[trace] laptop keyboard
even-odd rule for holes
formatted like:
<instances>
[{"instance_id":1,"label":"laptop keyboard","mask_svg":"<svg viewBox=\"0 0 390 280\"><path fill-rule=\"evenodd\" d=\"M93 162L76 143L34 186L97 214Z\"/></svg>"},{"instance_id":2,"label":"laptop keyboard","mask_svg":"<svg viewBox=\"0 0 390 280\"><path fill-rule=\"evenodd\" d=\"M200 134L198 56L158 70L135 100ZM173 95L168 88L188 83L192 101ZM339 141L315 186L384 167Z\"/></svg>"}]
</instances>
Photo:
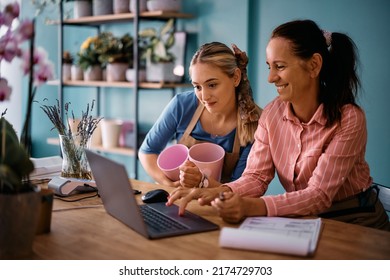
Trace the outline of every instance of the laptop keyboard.
<instances>
[{"instance_id":1,"label":"laptop keyboard","mask_svg":"<svg viewBox=\"0 0 390 280\"><path fill-rule=\"evenodd\" d=\"M160 232L161 231L173 230L182 229L186 229L187 227L183 225L178 222L173 220L166 216L151 208L146 205L140 205L140 210L145 222L147 226L152 228L156 231Z\"/></svg>"}]
</instances>

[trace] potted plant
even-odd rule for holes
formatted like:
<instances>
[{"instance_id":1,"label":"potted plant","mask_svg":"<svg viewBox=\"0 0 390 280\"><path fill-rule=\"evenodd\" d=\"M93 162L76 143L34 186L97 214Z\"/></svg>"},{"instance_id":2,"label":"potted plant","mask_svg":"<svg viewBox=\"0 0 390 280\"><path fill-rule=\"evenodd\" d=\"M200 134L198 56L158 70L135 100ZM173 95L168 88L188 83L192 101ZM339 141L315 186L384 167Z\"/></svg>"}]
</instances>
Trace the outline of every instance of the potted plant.
<instances>
[{"instance_id":1,"label":"potted plant","mask_svg":"<svg viewBox=\"0 0 390 280\"><path fill-rule=\"evenodd\" d=\"M16 133L13 127L2 115L0 119L0 219L0 259L8 259L23 258L29 256L32 251L32 245L38 221L40 202L40 198L39 188L29 183L28 176L35 168L24 146L20 144Z\"/></svg>"},{"instance_id":2,"label":"potted plant","mask_svg":"<svg viewBox=\"0 0 390 280\"><path fill-rule=\"evenodd\" d=\"M133 62L133 38L127 33L120 37L116 37L110 32L104 32L99 35L99 39L96 43L96 47L99 54L98 59L103 66L106 67L107 73L107 81L124 81L126 78L125 74L128 68L132 68Z\"/></svg>"},{"instance_id":3,"label":"potted plant","mask_svg":"<svg viewBox=\"0 0 390 280\"><path fill-rule=\"evenodd\" d=\"M102 68L101 64L99 60L99 51L97 48L97 44L99 44L99 36L92 36L94 37L89 37L81 44L80 50L77 54L79 64L81 68L84 72L84 80L88 81L91 80L102 80Z\"/></svg>"},{"instance_id":4,"label":"potted plant","mask_svg":"<svg viewBox=\"0 0 390 280\"><path fill-rule=\"evenodd\" d=\"M143 54L141 58L146 61L146 81L153 82L170 81L168 82L176 81L176 77L173 73L175 57L173 53L170 52L170 48L174 45L175 41L174 26L174 19L169 19L161 28L159 32L153 28L148 28L139 32L140 42L140 46L143 50Z\"/></svg>"},{"instance_id":5,"label":"potted plant","mask_svg":"<svg viewBox=\"0 0 390 280\"><path fill-rule=\"evenodd\" d=\"M62 78L64 81L72 79L71 78L71 70L73 63L74 59L72 54L68 51L64 51L62 59Z\"/></svg>"}]
</instances>

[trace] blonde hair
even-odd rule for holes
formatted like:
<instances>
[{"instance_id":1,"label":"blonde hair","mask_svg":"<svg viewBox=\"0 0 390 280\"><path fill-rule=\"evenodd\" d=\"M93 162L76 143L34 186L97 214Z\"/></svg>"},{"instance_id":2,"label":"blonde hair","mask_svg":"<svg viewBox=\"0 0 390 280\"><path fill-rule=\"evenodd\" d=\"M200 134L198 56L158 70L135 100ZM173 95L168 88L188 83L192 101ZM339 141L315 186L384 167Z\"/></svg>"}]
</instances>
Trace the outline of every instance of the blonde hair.
<instances>
[{"instance_id":1,"label":"blonde hair","mask_svg":"<svg viewBox=\"0 0 390 280\"><path fill-rule=\"evenodd\" d=\"M191 67L197 63L206 63L220 68L224 73L230 77L233 77L236 69L239 68L241 72L241 79L239 84L236 88L236 99L238 108L237 113L237 132L239 136L240 146L245 146L254 141L254 135L262 109L256 105L253 99L251 87L247 75L247 70L248 58L245 52L243 52L234 45L232 50L224 44L219 42L211 42L201 46L192 58L189 69L190 76L191 74Z\"/></svg>"}]
</instances>

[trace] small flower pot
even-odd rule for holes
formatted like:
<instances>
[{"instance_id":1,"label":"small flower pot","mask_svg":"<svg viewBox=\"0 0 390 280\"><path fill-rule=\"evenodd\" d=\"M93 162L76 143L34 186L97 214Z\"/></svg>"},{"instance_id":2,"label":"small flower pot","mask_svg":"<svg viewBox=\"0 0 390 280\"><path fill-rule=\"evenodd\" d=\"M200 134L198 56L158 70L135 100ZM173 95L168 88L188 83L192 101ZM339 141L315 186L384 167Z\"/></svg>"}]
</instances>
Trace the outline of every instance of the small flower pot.
<instances>
[{"instance_id":1,"label":"small flower pot","mask_svg":"<svg viewBox=\"0 0 390 280\"><path fill-rule=\"evenodd\" d=\"M113 10L114 14L127 13L129 13L130 0L113 0Z\"/></svg>"},{"instance_id":2,"label":"small flower pot","mask_svg":"<svg viewBox=\"0 0 390 280\"><path fill-rule=\"evenodd\" d=\"M125 81L126 79L126 71L128 68L128 63L108 63L107 66L106 78L108 82L119 81Z\"/></svg>"},{"instance_id":3,"label":"small flower pot","mask_svg":"<svg viewBox=\"0 0 390 280\"><path fill-rule=\"evenodd\" d=\"M102 144L104 148L109 148L118 147L119 145L119 141L122 128L122 121L118 120L114 120L104 119L101 122L102 140Z\"/></svg>"},{"instance_id":4,"label":"small flower pot","mask_svg":"<svg viewBox=\"0 0 390 280\"><path fill-rule=\"evenodd\" d=\"M181 77L178 76L174 74L174 69L175 65L173 62L159 63L155 63L147 62L146 73L146 80L149 82L179 82L181 78Z\"/></svg>"},{"instance_id":5,"label":"small flower pot","mask_svg":"<svg viewBox=\"0 0 390 280\"><path fill-rule=\"evenodd\" d=\"M147 11L147 0L139 0L139 12L141 13ZM130 0L130 3L129 8L130 12L134 13L136 12L135 9L136 8L135 5L137 0Z\"/></svg>"},{"instance_id":6,"label":"small flower pot","mask_svg":"<svg viewBox=\"0 0 390 280\"><path fill-rule=\"evenodd\" d=\"M103 76L102 71L102 69L100 65L90 66L87 70L84 71L84 80L87 81L101 81Z\"/></svg>"},{"instance_id":7,"label":"small flower pot","mask_svg":"<svg viewBox=\"0 0 390 280\"><path fill-rule=\"evenodd\" d=\"M181 10L181 6L182 6L181 0L148 0L147 3L147 9L150 11L168 11L177 12Z\"/></svg>"},{"instance_id":8,"label":"small flower pot","mask_svg":"<svg viewBox=\"0 0 390 280\"><path fill-rule=\"evenodd\" d=\"M36 233L38 222L41 197L39 191L41 190L37 187L35 191L25 192L17 194L0 194L0 211L1 215L0 222L0 259L5 260L20 259L31 258L33 251L33 243Z\"/></svg>"},{"instance_id":9,"label":"small flower pot","mask_svg":"<svg viewBox=\"0 0 390 280\"><path fill-rule=\"evenodd\" d=\"M74 14L74 18L79 18L88 16L92 16L92 5L91 1L83 0L76 0L78 1L74 1L74 6L73 10Z\"/></svg>"},{"instance_id":10,"label":"small flower pot","mask_svg":"<svg viewBox=\"0 0 390 280\"><path fill-rule=\"evenodd\" d=\"M102 15L113 14L113 0L93 0L93 15L95 16Z\"/></svg>"},{"instance_id":11,"label":"small flower pot","mask_svg":"<svg viewBox=\"0 0 390 280\"><path fill-rule=\"evenodd\" d=\"M72 64L66 63L65 62L62 66L62 77L63 81L66 81L71 80L71 70Z\"/></svg>"},{"instance_id":12,"label":"small flower pot","mask_svg":"<svg viewBox=\"0 0 390 280\"><path fill-rule=\"evenodd\" d=\"M130 82L134 82L135 81L134 77L135 73L133 68L130 68L126 70L126 80ZM139 82L143 82L146 81L146 70L144 69L140 69L138 72L138 80Z\"/></svg>"},{"instance_id":13,"label":"small flower pot","mask_svg":"<svg viewBox=\"0 0 390 280\"><path fill-rule=\"evenodd\" d=\"M75 81L79 80L83 80L84 78L84 73L82 69L78 66L76 65L72 65L71 70L71 80L75 80Z\"/></svg>"}]
</instances>

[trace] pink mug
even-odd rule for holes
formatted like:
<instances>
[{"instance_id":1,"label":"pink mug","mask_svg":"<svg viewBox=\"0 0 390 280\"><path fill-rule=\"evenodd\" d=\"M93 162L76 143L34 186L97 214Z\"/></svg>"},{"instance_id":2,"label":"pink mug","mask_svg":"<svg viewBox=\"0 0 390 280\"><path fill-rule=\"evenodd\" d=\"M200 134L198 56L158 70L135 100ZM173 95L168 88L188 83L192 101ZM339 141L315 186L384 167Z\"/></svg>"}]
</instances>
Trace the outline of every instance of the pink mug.
<instances>
[{"instance_id":1,"label":"pink mug","mask_svg":"<svg viewBox=\"0 0 390 280\"><path fill-rule=\"evenodd\" d=\"M225 150L220 146L216 144L212 143L202 143L192 146L189 150L189 160L196 164L199 169L208 177L210 177L220 182L222 171L224 158L225 154Z\"/></svg>"},{"instance_id":2,"label":"pink mug","mask_svg":"<svg viewBox=\"0 0 390 280\"><path fill-rule=\"evenodd\" d=\"M178 181L180 172L179 168L188 158L188 149L185 145L181 144L175 144L168 147L163 150L159 155L157 159L157 163L158 167L162 170L167 177L173 181Z\"/></svg>"}]
</instances>

